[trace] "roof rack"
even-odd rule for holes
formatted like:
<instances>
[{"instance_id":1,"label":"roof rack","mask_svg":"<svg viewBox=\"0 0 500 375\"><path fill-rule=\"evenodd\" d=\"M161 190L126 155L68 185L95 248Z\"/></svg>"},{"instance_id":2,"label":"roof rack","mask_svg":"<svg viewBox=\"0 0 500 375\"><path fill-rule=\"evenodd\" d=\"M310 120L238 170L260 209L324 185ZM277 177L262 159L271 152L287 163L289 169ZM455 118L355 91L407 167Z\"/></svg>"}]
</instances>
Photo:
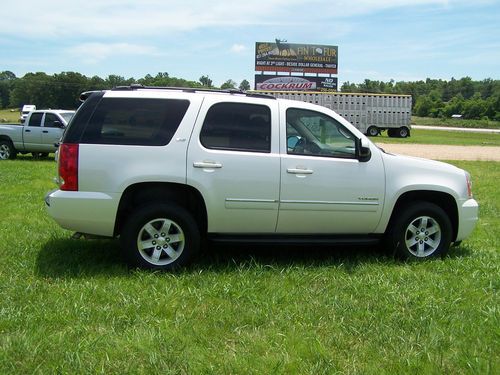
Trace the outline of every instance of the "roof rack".
<instances>
[{"instance_id":1,"label":"roof rack","mask_svg":"<svg viewBox=\"0 0 500 375\"><path fill-rule=\"evenodd\" d=\"M141 84L132 84L128 86L118 86L112 89L112 91L129 91L141 89L162 90L173 90L191 93L198 92L224 93L229 94L237 94L244 95L248 97L252 97L270 99L277 99L273 96L268 94L260 93L248 92L238 89L211 89L203 88L181 87L157 86L145 86Z\"/></svg>"}]
</instances>

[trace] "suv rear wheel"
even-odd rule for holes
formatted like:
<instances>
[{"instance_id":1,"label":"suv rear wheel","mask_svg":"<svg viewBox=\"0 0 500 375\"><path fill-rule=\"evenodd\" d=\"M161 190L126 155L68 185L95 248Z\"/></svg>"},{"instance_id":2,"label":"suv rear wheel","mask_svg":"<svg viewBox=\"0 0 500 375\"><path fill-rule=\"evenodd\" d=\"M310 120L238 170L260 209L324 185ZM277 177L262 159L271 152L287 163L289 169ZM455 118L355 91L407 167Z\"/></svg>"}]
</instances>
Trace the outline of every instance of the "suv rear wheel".
<instances>
[{"instance_id":1,"label":"suv rear wheel","mask_svg":"<svg viewBox=\"0 0 500 375\"><path fill-rule=\"evenodd\" d=\"M121 232L121 242L128 261L130 265L150 269L172 270L187 264L199 250L200 236L198 226L189 212L183 208L175 205L165 204L157 205L149 205L134 212L126 222Z\"/></svg>"},{"instance_id":2,"label":"suv rear wheel","mask_svg":"<svg viewBox=\"0 0 500 375\"><path fill-rule=\"evenodd\" d=\"M401 258L406 259L421 259L432 258L444 255L449 249L451 242L452 228L450 219L444 211L437 205L427 202L415 202L404 209L394 223L392 232L389 236L390 244L396 255Z\"/></svg>"}]
</instances>

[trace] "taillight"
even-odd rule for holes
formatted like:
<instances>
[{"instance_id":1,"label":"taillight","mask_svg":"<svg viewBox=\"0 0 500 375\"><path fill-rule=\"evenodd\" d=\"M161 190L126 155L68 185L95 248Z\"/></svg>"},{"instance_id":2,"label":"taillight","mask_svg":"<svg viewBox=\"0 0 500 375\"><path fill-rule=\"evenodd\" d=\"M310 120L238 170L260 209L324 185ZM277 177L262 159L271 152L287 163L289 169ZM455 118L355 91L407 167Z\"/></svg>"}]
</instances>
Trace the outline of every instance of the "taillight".
<instances>
[{"instance_id":1,"label":"taillight","mask_svg":"<svg viewBox=\"0 0 500 375\"><path fill-rule=\"evenodd\" d=\"M60 189L67 191L78 191L78 158L79 144L66 144L62 143L59 148L59 175L61 182Z\"/></svg>"}]
</instances>

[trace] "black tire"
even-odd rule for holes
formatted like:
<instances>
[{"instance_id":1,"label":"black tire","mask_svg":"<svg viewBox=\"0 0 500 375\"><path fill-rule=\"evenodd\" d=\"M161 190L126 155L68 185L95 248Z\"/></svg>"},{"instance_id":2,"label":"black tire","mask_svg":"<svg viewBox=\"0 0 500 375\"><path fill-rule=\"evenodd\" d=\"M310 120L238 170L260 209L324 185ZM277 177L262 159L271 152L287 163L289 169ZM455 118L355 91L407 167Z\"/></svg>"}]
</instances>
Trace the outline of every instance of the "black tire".
<instances>
[{"instance_id":1,"label":"black tire","mask_svg":"<svg viewBox=\"0 0 500 375\"><path fill-rule=\"evenodd\" d=\"M380 134L380 130L375 126L371 126L367 129L367 133L366 134L371 137L374 137L379 135Z\"/></svg>"},{"instance_id":2,"label":"black tire","mask_svg":"<svg viewBox=\"0 0 500 375\"><path fill-rule=\"evenodd\" d=\"M388 129L388 136L391 137L398 137L398 133L397 130L399 129L394 129L390 128L392 129Z\"/></svg>"},{"instance_id":3,"label":"black tire","mask_svg":"<svg viewBox=\"0 0 500 375\"><path fill-rule=\"evenodd\" d=\"M404 126L397 129L397 136L400 138L405 138L410 136L410 130L406 127Z\"/></svg>"},{"instance_id":4,"label":"black tire","mask_svg":"<svg viewBox=\"0 0 500 375\"><path fill-rule=\"evenodd\" d=\"M392 227L388 236L388 242L396 256L402 259L426 259L444 256L449 249L452 237L452 227L450 219L446 213L438 206L432 203L422 201L412 203L399 211L398 215L392 223Z\"/></svg>"},{"instance_id":5,"label":"black tire","mask_svg":"<svg viewBox=\"0 0 500 375\"><path fill-rule=\"evenodd\" d=\"M17 155L17 151L9 140L0 140L0 160L2 160L15 159Z\"/></svg>"},{"instance_id":6,"label":"black tire","mask_svg":"<svg viewBox=\"0 0 500 375\"><path fill-rule=\"evenodd\" d=\"M173 270L188 264L199 250L200 242L200 233L197 225L191 214L182 207L169 204L156 204L140 208L131 215L122 228L120 240L128 262L130 266L156 270ZM140 248L142 243L144 247Z\"/></svg>"}]
</instances>

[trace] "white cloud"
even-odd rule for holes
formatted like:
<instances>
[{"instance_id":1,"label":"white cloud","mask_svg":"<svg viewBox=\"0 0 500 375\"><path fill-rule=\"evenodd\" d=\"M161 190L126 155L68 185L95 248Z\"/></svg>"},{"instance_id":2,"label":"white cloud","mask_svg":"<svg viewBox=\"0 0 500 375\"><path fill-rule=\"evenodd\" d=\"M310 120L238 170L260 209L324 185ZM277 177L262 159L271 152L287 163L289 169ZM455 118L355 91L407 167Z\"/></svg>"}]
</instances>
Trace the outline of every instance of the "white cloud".
<instances>
[{"instance_id":1,"label":"white cloud","mask_svg":"<svg viewBox=\"0 0 500 375\"><path fill-rule=\"evenodd\" d=\"M192 0L188 2L184 0L172 0L168 1L154 0L135 1L129 0L88 0L76 3L63 0L49 0L42 2L32 0L20 1L7 0L2 3L2 13L12 15L4 18L0 24L0 36L7 35L41 38L92 37L104 39L112 37L139 36L159 36L163 33L169 33L211 27L229 26L234 27L244 27L250 25L279 25L316 24L318 20L327 18L334 19L369 13L384 9L409 6L428 5L447 6L452 3L466 1L460 0L313 0L306 2L299 0L257 0L244 2L224 0Z\"/></svg>"},{"instance_id":2,"label":"white cloud","mask_svg":"<svg viewBox=\"0 0 500 375\"><path fill-rule=\"evenodd\" d=\"M231 48L231 51L235 53L240 53L245 51L246 49L247 51L247 47L241 44L233 44Z\"/></svg>"},{"instance_id":3,"label":"white cloud","mask_svg":"<svg viewBox=\"0 0 500 375\"><path fill-rule=\"evenodd\" d=\"M102 43L84 43L72 47L67 50L73 56L88 64L95 64L110 57L119 56L144 55L149 55L158 56L160 54L156 48L151 46L125 43L112 43L108 44Z\"/></svg>"}]
</instances>

